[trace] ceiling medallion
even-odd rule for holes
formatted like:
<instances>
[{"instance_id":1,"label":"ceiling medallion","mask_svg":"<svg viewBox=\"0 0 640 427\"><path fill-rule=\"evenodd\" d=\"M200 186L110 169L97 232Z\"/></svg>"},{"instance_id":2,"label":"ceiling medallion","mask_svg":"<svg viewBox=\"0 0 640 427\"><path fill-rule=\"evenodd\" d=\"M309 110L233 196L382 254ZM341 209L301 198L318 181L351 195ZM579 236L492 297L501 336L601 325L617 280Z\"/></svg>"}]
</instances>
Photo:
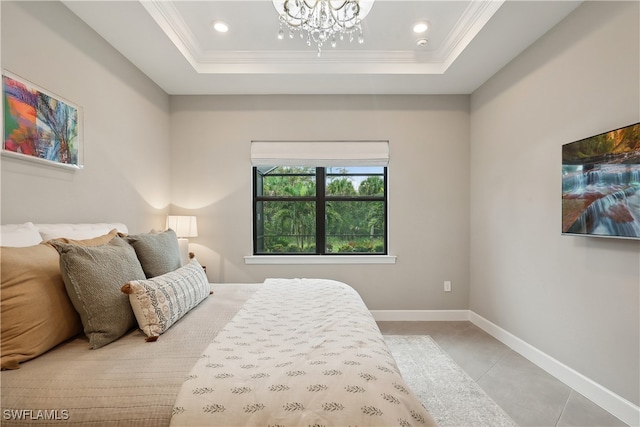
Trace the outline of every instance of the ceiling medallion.
<instances>
[{"instance_id":1,"label":"ceiling medallion","mask_svg":"<svg viewBox=\"0 0 640 427\"><path fill-rule=\"evenodd\" d=\"M284 39L284 26L289 29L289 38L293 38L296 31L303 40L306 32L307 45L311 46L313 42L317 47L318 56L320 56L323 44L328 41L332 47L336 47L338 39L343 41L346 35L351 43L355 34L360 45L364 42L364 38L361 26L361 22L371 10L374 0L272 0L279 15L280 27L278 34L279 39Z\"/></svg>"}]
</instances>

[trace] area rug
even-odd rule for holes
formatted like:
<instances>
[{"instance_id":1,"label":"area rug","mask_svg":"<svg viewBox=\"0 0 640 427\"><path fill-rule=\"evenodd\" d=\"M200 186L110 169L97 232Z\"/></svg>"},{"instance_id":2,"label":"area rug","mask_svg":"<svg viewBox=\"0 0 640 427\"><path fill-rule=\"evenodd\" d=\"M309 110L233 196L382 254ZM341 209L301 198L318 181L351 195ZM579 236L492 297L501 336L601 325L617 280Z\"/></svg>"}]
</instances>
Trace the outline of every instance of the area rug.
<instances>
[{"instance_id":1,"label":"area rug","mask_svg":"<svg viewBox=\"0 0 640 427\"><path fill-rule=\"evenodd\" d=\"M384 335L385 340L395 359L403 377L441 427L517 427L516 423L491 399L471 377L444 352L430 336L420 335Z\"/></svg>"}]
</instances>

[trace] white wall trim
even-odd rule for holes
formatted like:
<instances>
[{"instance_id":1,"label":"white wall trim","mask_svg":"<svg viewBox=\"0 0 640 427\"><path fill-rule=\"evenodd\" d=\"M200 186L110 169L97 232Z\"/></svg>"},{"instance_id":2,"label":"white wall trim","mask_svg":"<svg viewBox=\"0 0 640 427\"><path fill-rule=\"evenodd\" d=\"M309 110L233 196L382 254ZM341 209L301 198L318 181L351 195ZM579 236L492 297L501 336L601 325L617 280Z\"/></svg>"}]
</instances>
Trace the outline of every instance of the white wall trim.
<instances>
[{"instance_id":1,"label":"white wall trim","mask_svg":"<svg viewBox=\"0 0 640 427\"><path fill-rule=\"evenodd\" d=\"M470 310L370 310L376 321L469 321L497 339L542 369L623 421L633 427L640 426L640 407L620 396L552 357L476 313Z\"/></svg>"},{"instance_id":2,"label":"white wall trim","mask_svg":"<svg viewBox=\"0 0 640 427\"><path fill-rule=\"evenodd\" d=\"M244 256L245 265L290 265L294 264L298 265L303 264L396 264L396 256L388 255L263 255Z\"/></svg>"},{"instance_id":3,"label":"white wall trim","mask_svg":"<svg viewBox=\"0 0 640 427\"><path fill-rule=\"evenodd\" d=\"M371 313L376 321L469 321L469 310L371 310Z\"/></svg>"},{"instance_id":4,"label":"white wall trim","mask_svg":"<svg viewBox=\"0 0 640 427\"><path fill-rule=\"evenodd\" d=\"M472 311L469 311L469 320L476 325L536 365L612 414L631 426L640 426L640 407L627 400L552 357L488 320Z\"/></svg>"}]
</instances>

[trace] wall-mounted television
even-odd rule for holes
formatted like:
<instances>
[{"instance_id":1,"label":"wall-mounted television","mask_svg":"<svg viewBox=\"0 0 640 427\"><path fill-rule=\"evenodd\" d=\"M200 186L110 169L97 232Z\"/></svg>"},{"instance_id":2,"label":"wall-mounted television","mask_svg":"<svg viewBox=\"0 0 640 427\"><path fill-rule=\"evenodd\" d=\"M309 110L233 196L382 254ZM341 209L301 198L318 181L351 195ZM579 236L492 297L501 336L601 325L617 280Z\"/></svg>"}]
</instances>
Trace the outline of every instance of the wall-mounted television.
<instances>
[{"instance_id":1,"label":"wall-mounted television","mask_svg":"<svg viewBox=\"0 0 640 427\"><path fill-rule=\"evenodd\" d=\"M574 235L640 239L640 122L628 126L562 145L562 233L566 235Z\"/></svg>"}]
</instances>

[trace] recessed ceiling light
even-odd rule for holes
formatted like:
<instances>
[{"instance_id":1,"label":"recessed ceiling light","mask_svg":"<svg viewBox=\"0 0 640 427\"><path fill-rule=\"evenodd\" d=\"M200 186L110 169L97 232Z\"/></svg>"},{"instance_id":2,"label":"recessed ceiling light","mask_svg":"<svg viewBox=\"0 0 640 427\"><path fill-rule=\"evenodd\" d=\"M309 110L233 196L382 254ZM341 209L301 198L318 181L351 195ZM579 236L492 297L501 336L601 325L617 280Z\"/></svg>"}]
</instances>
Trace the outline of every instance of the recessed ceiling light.
<instances>
[{"instance_id":1,"label":"recessed ceiling light","mask_svg":"<svg viewBox=\"0 0 640 427\"><path fill-rule=\"evenodd\" d=\"M229 28L227 24L221 21L214 21L213 24L213 28L218 32L224 33L228 32Z\"/></svg>"},{"instance_id":2,"label":"recessed ceiling light","mask_svg":"<svg viewBox=\"0 0 640 427\"><path fill-rule=\"evenodd\" d=\"M419 22L414 25L413 30L416 33L424 33L428 28L428 24L425 22Z\"/></svg>"}]
</instances>

